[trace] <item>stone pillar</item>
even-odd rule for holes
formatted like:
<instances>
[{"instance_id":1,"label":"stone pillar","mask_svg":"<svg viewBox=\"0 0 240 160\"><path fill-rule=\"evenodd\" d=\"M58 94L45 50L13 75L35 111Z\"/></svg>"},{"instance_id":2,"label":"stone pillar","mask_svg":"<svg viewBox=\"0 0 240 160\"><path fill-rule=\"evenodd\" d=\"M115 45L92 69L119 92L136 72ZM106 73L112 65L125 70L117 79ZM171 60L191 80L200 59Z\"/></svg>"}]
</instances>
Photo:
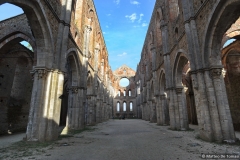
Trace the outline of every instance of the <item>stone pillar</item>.
<instances>
[{"instance_id":1,"label":"stone pillar","mask_svg":"<svg viewBox=\"0 0 240 160\"><path fill-rule=\"evenodd\" d=\"M63 73L58 70L51 70L44 67L35 67L32 73L34 74L34 83L32 93L30 108L28 124L26 133L26 137L28 141L49 141L54 140L58 138L58 129L60 117L61 105L61 99L59 98L63 92L63 85L64 77Z\"/></svg>"},{"instance_id":2,"label":"stone pillar","mask_svg":"<svg viewBox=\"0 0 240 160\"><path fill-rule=\"evenodd\" d=\"M101 122L100 117L100 110L101 100L99 99L97 99L96 106L96 122L99 123Z\"/></svg>"},{"instance_id":3,"label":"stone pillar","mask_svg":"<svg viewBox=\"0 0 240 160\"><path fill-rule=\"evenodd\" d=\"M148 101L147 106L148 104L149 112L149 120L152 124L153 123L153 119L154 113L153 112L152 101Z\"/></svg>"},{"instance_id":4,"label":"stone pillar","mask_svg":"<svg viewBox=\"0 0 240 160\"><path fill-rule=\"evenodd\" d=\"M164 108L165 106L164 105L165 95L160 95L160 97L158 101L160 102L158 102L159 104L159 120L158 124L160 125L164 125L165 123L165 115Z\"/></svg>"},{"instance_id":5,"label":"stone pillar","mask_svg":"<svg viewBox=\"0 0 240 160\"><path fill-rule=\"evenodd\" d=\"M150 112L150 122L152 123L156 123L157 122L156 111L156 104L154 100L150 101L149 100Z\"/></svg>"},{"instance_id":6,"label":"stone pillar","mask_svg":"<svg viewBox=\"0 0 240 160\"><path fill-rule=\"evenodd\" d=\"M224 140L236 140L232 122L232 119L227 112L231 113L230 112L228 102L229 101L223 101L226 100L223 96L223 95L227 95L222 92L225 91L226 93L226 89L224 90L222 89L226 87L222 85L224 84L222 74L222 68L212 68L211 71L211 75L214 87L215 94L216 98L217 107L219 116L219 119L221 127L222 137L221 141ZM219 141L221 137L220 135L219 139Z\"/></svg>"},{"instance_id":7,"label":"stone pillar","mask_svg":"<svg viewBox=\"0 0 240 160\"><path fill-rule=\"evenodd\" d=\"M87 124L89 125L93 125L94 123L94 113L95 115L93 107L94 108L93 106L94 102L94 97L92 96L88 96L87 99L87 107L88 105L87 109L88 107L87 113L87 117L88 115L87 120Z\"/></svg>"},{"instance_id":8,"label":"stone pillar","mask_svg":"<svg viewBox=\"0 0 240 160\"><path fill-rule=\"evenodd\" d=\"M157 125L160 125L160 117L161 119L160 115L161 117L160 108L161 110L160 103L160 98L158 94L156 96L155 94L156 106L156 115Z\"/></svg>"},{"instance_id":9,"label":"stone pillar","mask_svg":"<svg viewBox=\"0 0 240 160\"><path fill-rule=\"evenodd\" d=\"M188 125L188 118L186 104L186 98L183 93L182 90L183 92L183 87L179 87L177 88L176 89L177 96L178 110L179 115L180 129L183 130L187 130L189 128Z\"/></svg>"},{"instance_id":10,"label":"stone pillar","mask_svg":"<svg viewBox=\"0 0 240 160\"><path fill-rule=\"evenodd\" d=\"M102 121L102 107L103 103L101 98L99 101L99 123L103 122Z\"/></svg>"},{"instance_id":11,"label":"stone pillar","mask_svg":"<svg viewBox=\"0 0 240 160\"><path fill-rule=\"evenodd\" d=\"M180 121L175 120L179 117L177 117L175 112L178 111L175 109L179 107L177 105L176 107L174 100L176 97L175 98L176 93L174 89L168 89L170 101L169 99L169 108L170 124L170 128L174 130L178 128L179 128L177 123Z\"/></svg>"},{"instance_id":12,"label":"stone pillar","mask_svg":"<svg viewBox=\"0 0 240 160\"><path fill-rule=\"evenodd\" d=\"M153 114L154 112L153 119L153 123L157 123L157 114L156 105L156 101L154 99L152 104L153 108Z\"/></svg>"}]
</instances>

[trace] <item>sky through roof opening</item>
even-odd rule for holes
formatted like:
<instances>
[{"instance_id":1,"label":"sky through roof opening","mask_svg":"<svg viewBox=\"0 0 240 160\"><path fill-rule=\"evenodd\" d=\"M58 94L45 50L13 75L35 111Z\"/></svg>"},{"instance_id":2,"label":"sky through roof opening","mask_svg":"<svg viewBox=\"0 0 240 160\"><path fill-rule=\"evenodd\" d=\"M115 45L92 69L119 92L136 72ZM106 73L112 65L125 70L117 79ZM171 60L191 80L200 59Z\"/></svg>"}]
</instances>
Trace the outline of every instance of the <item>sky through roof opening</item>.
<instances>
[{"instance_id":1,"label":"sky through roof opening","mask_svg":"<svg viewBox=\"0 0 240 160\"><path fill-rule=\"evenodd\" d=\"M7 3L3 3L5 4L0 5L0 21L2 21L8 19L12 17L14 17L23 13L24 13L22 9L20 7Z\"/></svg>"}]
</instances>

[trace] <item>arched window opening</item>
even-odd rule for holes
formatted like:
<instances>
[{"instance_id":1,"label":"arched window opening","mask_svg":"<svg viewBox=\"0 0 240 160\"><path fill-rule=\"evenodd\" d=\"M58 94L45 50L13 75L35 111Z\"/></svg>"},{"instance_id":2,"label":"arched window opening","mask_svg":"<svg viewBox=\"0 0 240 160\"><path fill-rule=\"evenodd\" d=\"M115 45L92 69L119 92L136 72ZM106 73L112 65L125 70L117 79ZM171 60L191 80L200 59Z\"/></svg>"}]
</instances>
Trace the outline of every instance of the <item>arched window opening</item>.
<instances>
[{"instance_id":1,"label":"arched window opening","mask_svg":"<svg viewBox=\"0 0 240 160\"><path fill-rule=\"evenodd\" d=\"M122 87L127 87L129 84L130 83L128 79L127 78L123 78L119 81L119 85Z\"/></svg>"},{"instance_id":2,"label":"arched window opening","mask_svg":"<svg viewBox=\"0 0 240 160\"><path fill-rule=\"evenodd\" d=\"M225 48L231 44L235 41L237 40L234 38L228 40L224 43L223 48Z\"/></svg>"},{"instance_id":3,"label":"arched window opening","mask_svg":"<svg viewBox=\"0 0 240 160\"><path fill-rule=\"evenodd\" d=\"M118 96L122 95L121 94L120 89L118 92Z\"/></svg>"},{"instance_id":4,"label":"arched window opening","mask_svg":"<svg viewBox=\"0 0 240 160\"><path fill-rule=\"evenodd\" d=\"M117 102L117 112L120 112L120 104L121 103Z\"/></svg>"},{"instance_id":5,"label":"arched window opening","mask_svg":"<svg viewBox=\"0 0 240 160\"><path fill-rule=\"evenodd\" d=\"M24 40L25 41L21 41L20 44L21 44L30 50L33 51L33 49L29 42L28 42Z\"/></svg>"},{"instance_id":6,"label":"arched window opening","mask_svg":"<svg viewBox=\"0 0 240 160\"><path fill-rule=\"evenodd\" d=\"M123 105L123 111L126 112L126 102L124 102Z\"/></svg>"},{"instance_id":7,"label":"arched window opening","mask_svg":"<svg viewBox=\"0 0 240 160\"><path fill-rule=\"evenodd\" d=\"M130 102L130 111L133 111L133 104L134 103Z\"/></svg>"},{"instance_id":8,"label":"arched window opening","mask_svg":"<svg viewBox=\"0 0 240 160\"><path fill-rule=\"evenodd\" d=\"M131 90L129 90L129 94L128 92L129 97L131 97Z\"/></svg>"},{"instance_id":9,"label":"arched window opening","mask_svg":"<svg viewBox=\"0 0 240 160\"><path fill-rule=\"evenodd\" d=\"M124 96L126 96L126 90L124 90Z\"/></svg>"}]
</instances>

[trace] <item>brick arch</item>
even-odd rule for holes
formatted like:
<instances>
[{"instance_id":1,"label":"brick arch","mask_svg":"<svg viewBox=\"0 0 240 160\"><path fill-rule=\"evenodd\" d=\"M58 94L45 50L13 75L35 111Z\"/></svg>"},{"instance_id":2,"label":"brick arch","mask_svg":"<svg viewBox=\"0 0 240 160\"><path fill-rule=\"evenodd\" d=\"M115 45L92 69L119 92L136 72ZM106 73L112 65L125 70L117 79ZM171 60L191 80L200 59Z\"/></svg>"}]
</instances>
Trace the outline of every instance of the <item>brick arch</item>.
<instances>
[{"instance_id":1,"label":"brick arch","mask_svg":"<svg viewBox=\"0 0 240 160\"><path fill-rule=\"evenodd\" d=\"M45 66L51 68L54 59L53 54L53 37L50 27L50 25L45 12L42 5L40 1L22 0L1 0L0 4L6 3L10 3L19 7L22 8L29 22L30 26L35 38L37 49L38 56L37 59L37 66Z\"/></svg>"}]
</instances>

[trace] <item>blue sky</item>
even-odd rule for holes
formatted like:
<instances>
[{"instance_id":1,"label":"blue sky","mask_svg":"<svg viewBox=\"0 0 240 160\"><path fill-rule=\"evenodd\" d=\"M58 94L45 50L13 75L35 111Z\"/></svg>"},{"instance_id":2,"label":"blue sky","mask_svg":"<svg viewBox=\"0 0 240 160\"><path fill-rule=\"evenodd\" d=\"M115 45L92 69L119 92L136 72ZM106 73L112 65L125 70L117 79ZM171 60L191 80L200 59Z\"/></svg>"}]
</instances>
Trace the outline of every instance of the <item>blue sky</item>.
<instances>
[{"instance_id":1,"label":"blue sky","mask_svg":"<svg viewBox=\"0 0 240 160\"><path fill-rule=\"evenodd\" d=\"M111 67L113 71L122 65L125 64L132 68L132 69L136 70L137 64L140 60L141 52L148 27L148 26L152 13L155 2L155 0L104 0L104 4L102 0L94 0L95 5L100 23L102 31L104 35L105 42L108 50L109 58L109 62Z\"/></svg>"},{"instance_id":2,"label":"blue sky","mask_svg":"<svg viewBox=\"0 0 240 160\"><path fill-rule=\"evenodd\" d=\"M156 0L103 0L94 0L94 2L97 12L101 27L103 33L109 56L109 62L111 67L113 71L122 65L125 64L132 68L132 69L136 70L137 64L140 60L141 52L146 34L153 9ZM13 16L23 13L22 9L21 9L10 4L4 4L0 6L0 21Z\"/></svg>"}]
</instances>

